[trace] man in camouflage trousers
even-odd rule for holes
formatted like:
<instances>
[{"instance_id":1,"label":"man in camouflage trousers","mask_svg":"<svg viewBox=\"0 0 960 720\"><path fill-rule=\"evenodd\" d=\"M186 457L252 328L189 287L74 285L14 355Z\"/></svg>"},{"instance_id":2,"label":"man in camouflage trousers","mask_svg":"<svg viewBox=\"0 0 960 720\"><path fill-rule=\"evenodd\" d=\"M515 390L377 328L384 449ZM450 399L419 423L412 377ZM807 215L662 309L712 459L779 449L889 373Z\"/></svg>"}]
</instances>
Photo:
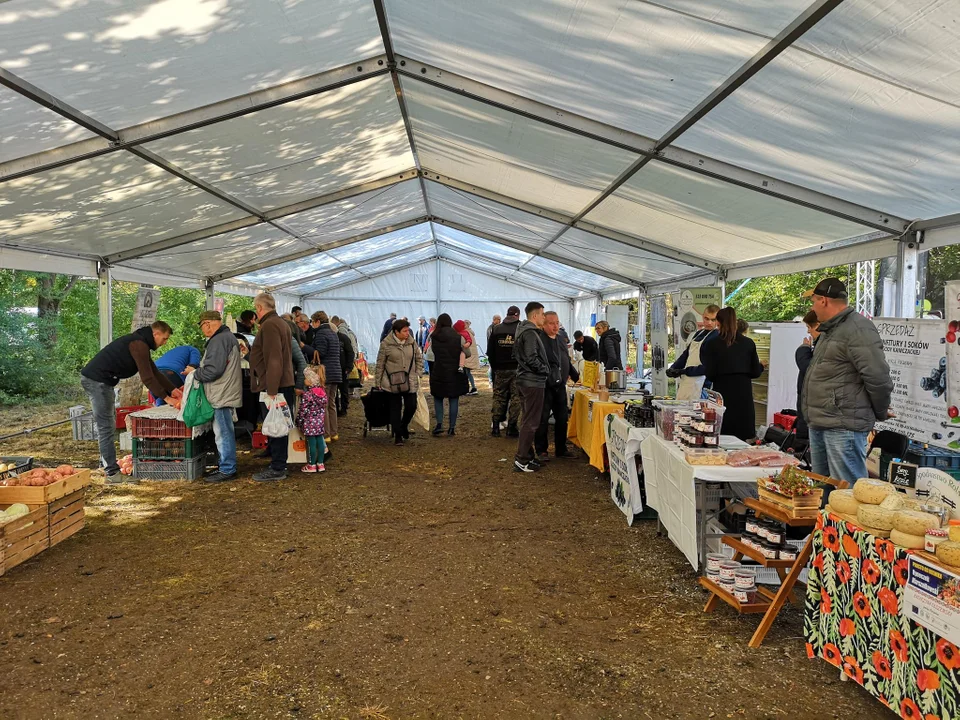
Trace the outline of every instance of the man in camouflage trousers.
<instances>
[{"instance_id":1,"label":"man in camouflage trousers","mask_svg":"<svg viewBox=\"0 0 960 720\"><path fill-rule=\"evenodd\" d=\"M504 420L508 420L507 437L517 437L522 401L516 386L517 364L513 357L513 348L520 312L519 307L511 306L504 321L493 329L489 339L487 354L494 377L492 409L492 436L500 437L500 425Z\"/></svg>"}]
</instances>

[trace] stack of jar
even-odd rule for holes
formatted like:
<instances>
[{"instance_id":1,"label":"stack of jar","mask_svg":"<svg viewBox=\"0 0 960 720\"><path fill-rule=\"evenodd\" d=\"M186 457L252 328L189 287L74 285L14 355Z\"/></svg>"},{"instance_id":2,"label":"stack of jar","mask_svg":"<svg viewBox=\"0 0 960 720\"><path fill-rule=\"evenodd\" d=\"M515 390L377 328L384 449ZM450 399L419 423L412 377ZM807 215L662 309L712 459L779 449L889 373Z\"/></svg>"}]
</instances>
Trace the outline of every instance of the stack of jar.
<instances>
[{"instance_id":1,"label":"stack of jar","mask_svg":"<svg viewBox=\"0 0 960 720\"><path fill-rule=\"evenodd\" d=\"M741 543L755 550L769 560L795 560L798 553L797 549L786 542L786 534L785 527L782 523L772 520L757 519L753 510L747 512L745 532L741 534Z\"/></svg>"},{"instance_id":2,"label":"stack of jar","mask_svg":"<svg viewBox=\"0 0 960 720\"><path fill-rule=\"evenodd\" d=\"M707 555L707 578L718 585L721 589L733 596L741 603L753 603L756 598L755 568L747 567L736 561L728 559L723 554L713 553Z\"/></svg>"},{"instance_id":3,"label":"stack of jar","mask_svg":"<svg viewBox=\"0 0 960 720\"><path fill-rule=\"evenodd\" d=\"M690 448L715 448L719 446L720 424L716 409L706 402L698 404L692 412L676 412L676 428L674 432L674 442L681 447Z\"/></svg>"},{"instance_id":4,"label":"stack of jar","mask_svg":"<svg viewBox=\"0 0 960 720\"><path fill-rule=\"evenodd\" d=\"M655 423L654 408L652 404L653 396L649 395L645 395L641 400L627 400L624 413L624 419L634 427L641 428L655 428Z\"/></svg>"}]
</instances>

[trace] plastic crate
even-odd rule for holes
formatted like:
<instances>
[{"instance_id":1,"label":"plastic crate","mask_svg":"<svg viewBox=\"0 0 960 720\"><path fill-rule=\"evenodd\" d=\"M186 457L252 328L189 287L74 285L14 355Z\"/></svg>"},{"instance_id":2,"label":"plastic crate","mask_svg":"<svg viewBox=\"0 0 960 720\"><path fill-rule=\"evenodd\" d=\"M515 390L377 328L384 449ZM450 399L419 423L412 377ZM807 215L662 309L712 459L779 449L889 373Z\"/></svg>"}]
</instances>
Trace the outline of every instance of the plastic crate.
<instances>
[{"instance_id":1,"label":"plastic crate","mask_svg":"<svg viewBox=\"0 0 960 720\"><path fill-rule=\"evenodd\" d=\"M163 419L131 416L131 433L134 438L144 438L167 439L192 438L192 429L188 427L181 421L171 418L161 418Z\"/></svg>"},{"instance_id":2,"label":"plastic crate","mask_svg":"<svg viewBox=\"0 0 960 720\"><path fill-rule=\"evenodd\" d=\"M116 429L126 430L126 417L131 413L146 409L150 406L147 405L137 406L121 407L116 409Z\"/></svg>"},{"instance_id":3,"label":"plastic crate","mask_svg":"<svg viewBox=\"0 0 960 720\"><path fill-rule=\"evenodd\" d=\"M133 454L135 460L183 460L196 458L201 452L205 452L210 448L209 433L194 439L190 438L180 439L135 438L133 444Z\"/></svg>"},{"instance_id":4,"label":"plastic crate","mask_svg":"<svg viewBox=\"0 0 960 720\"><path fill-rule=\"evenodd\" d=\"M268 446L268 439L262 432L258 431L254 431L252 434L252 445L254 449L266 449Z\"/></svg>"},{"instance_id":5,"label":"plastic crate","mask_svg":"<svg viewBox=\"0 0 960 720\"><path fill-rule=\"evenodd\" d=\"M903 460L921 467L930 467L946 471L956 470L960 471L960 454L936 447L924 447L914 444L910 444Z\"/></svg>"},{"instance_id":6,"label":"plastic crate","mask_svg":"<svg viewBox=\"0 0 960 720\"><path fill-rule=\"evenodd\" d=\"M778 425L788 431L792 430L797 420L797 416L793 415L785 414L781 412L776 412L773 417L774 424Z\"/></svg>"},{"instance_id":7,"label":"plastic crate","mask_svg":"<svg viewBox=\"0 0 960 720\"><path fill-rule=\"evenodd\" d=\"M133 476L139 480L167 481L178 480L197 480L202 478L206 467L207 453L203 453L196 457L188 460L168 460L152 461L134 460Z\"/></svg>"},{"instance_id":8,"label":"plastic crate","mask_svg":"<svg viewBox=\"0 0 960 720\"><path fill-rule=\"evenodd\" d=\"M13 464L17 467L11 470L0 472L0 482L9 477L21 474L32 469L33 461L33 457L13 456L11 457L0 457L0 462L6 465Z\"/></svg>"}]
</instances>

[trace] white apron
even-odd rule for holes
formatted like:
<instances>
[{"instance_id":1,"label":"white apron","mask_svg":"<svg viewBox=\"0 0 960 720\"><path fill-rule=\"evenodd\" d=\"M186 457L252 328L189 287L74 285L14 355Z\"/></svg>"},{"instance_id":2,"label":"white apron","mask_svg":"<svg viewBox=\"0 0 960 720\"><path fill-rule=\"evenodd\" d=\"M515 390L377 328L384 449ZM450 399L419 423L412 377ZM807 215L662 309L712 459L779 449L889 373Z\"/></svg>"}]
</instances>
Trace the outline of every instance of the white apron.
<instances>
[{"instance_id":1,"label":"white apron","mask_svg":"<svg viewBox=\"0 0 960 720\"><path fill-rule=\"evenodd\" d=\"M677 400L697 400L701 399L701 395L706 376L691 376L683 375L678 379L677 394ZM688 351L687 367L693 367L701 365L700 354L703 338L699 340L692 340L689 346ZM710 333L706 333L703 337L707 337Z\"/></svg>"}]
</instances>

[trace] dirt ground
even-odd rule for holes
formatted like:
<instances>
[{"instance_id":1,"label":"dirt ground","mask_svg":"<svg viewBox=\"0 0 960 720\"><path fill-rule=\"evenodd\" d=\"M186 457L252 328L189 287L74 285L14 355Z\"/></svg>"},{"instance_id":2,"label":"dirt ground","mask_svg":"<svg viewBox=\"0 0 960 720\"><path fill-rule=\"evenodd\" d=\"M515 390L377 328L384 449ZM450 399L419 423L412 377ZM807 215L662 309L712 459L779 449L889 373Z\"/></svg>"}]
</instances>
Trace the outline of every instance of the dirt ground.
<instances>
[{"instance_id":1,"label":"dirt ground","mask_svg":"<svg viewBox=\"0 0 960 720\"><path fill-rule=\"evenodd\" d=\"M680 552L647 521L630 528L610 500L607 483L582 460L553 461L538 475L511 473L512 441L489 438L489 395L463 399L457 438L435 438L420 432L405 447L395 448L383 432L362 439L362 407L354 402L325 475L293 474L281 484L260 485L248 476L266 462L241 453L242 480L227 487L175 482L91 488L86 529L0 578L0 718L783 718L875 719L889 712L825 663L805 659L801 611L788 607L758 651L746 647L759 618L738 616L725 606L711 616L701 613L705 596ZM0 452L96 464L94 444L71 442L68 426L0 444ZM24 411L0 415L1 429L27 427L43 413Z\"/></svg>"}]
</instances>

